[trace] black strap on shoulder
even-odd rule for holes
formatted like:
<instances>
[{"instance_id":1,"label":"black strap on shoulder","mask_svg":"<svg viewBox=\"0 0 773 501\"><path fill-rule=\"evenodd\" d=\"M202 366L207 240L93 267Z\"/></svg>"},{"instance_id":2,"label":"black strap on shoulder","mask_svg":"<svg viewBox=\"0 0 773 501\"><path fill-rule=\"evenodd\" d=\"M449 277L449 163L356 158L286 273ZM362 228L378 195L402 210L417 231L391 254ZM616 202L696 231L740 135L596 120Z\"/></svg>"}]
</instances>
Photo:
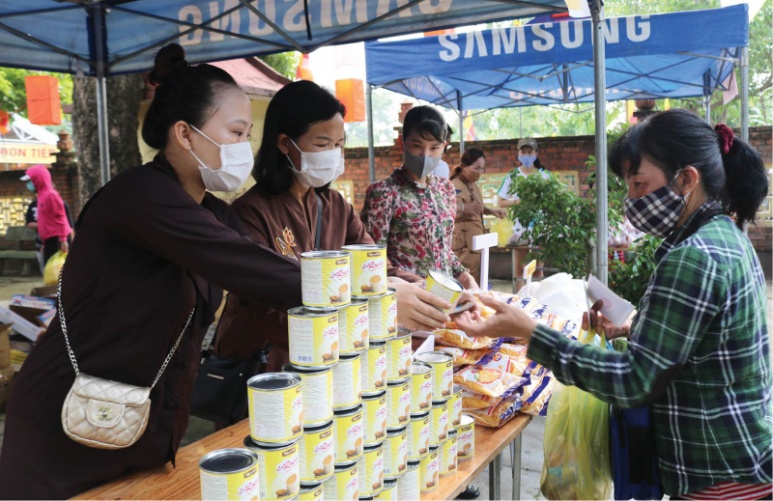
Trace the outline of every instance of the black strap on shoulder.
<instances>
[{"instance_id":1,"label":"black strap on shoulder","mask_svg":"<svg viewBox=\"0 0 773 501\"><path fill-rule=\"evenodd\" d=\"M690 223L683 233L680 236L678 241L672 245L676 245L684 241L695 233L708 221L715 216L724 213L720 207L716 206L709 208L702 213L697 215Z\"/></svg>"},{"instance_id":2,"label":"black strap on shoulder","mask_svg":"<svg viewBox=\"0 0 773 501\"><path fill-rule=\"evenodd\" d=\"M318 210L317 219L315 241L314 250L319 250L321 235L322 211L322 203L321 199L318 194L314 193L317 201L317 206Z\"/></svg>"}]
</instances>

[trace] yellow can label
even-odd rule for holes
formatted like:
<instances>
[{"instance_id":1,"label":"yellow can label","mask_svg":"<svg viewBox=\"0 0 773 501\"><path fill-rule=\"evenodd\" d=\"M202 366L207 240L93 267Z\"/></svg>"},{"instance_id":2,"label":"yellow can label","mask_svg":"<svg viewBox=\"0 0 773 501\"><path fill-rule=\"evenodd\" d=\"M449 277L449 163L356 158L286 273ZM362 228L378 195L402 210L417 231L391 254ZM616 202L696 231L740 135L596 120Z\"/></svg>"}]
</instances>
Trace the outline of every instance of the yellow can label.
<instances>
[{"instance_id":1,"label":"yellow can label","mask_svg":"<svg viewBox=\"0 0 773 501\"><path fill-rule=\"evenodd\" d=\"M408 450L407 429L394 433L390 432L384 445L384 476L387 478L393 478L403 474L407 465L407 454Z\"/></svg>"},{"instance_id":2,"label":"yellow can label","mask_svg":"<svg viewBox=\"0 0 773 501\"><path fill-rule=\"evenodd\" d=\"M431 409L433 385L433 373L431 369L425 372L414 372L411 377L411 413L416 414L427 412Z\"/></svg>"},{"instance_id":3,"label":"yellow can label","mask_svg":"<svg viewBox=\"0 0 773 501\"><path fill-rule=\"evenodd\" d=\"M434 446L438 445L444 441L448 434L448 403L443 403L441 404L434 404L430 413L431 421L431 427L430 446Z\"/></svg>"},{"instance_id":4,"label":"yellow can label","mask_svg":"<svg viewBox=\"0 0 773 501\"><path fill-rule=\"evenodd\" d=\"M302 412L303 408L302 385L298 385L286 389L267 391L248 387L250 434L253 440L268 443L285 443L293 441L300 437L302 430Z\"/></svg>"},{"instance_id":5,"label":"yellow can label","mask_svg":"<svg viewBox=\"0 0 773 501\"><path fill-rule=\"evenodd\" d=\"M362 391L361 386L361 365L360 356L352 358L340 358L338 363L333 368L333 409L343 409L350 408L359 404Z\"/></svg>"},{"instance_id":6,"label":"yellow can label","mask_svg":"<svg viewBox=\"0 0 773 501\"><path fill-rule=\"evenodd\" d=\"M300 460L298 446L292 445L288 447L275 449L264 449L256 448L252 449L258 456L258 463L260 474L260 500L277 499L281 500L293 498L300 491Z\"/></svg>"},{"instance_id":7,"label":"yellow can label","mask_svg":"<svg viewBox=\"0 0 773 501\"><path fill-rule=\"evenodd\" d=\"M337 310L328 314L311 316L295 314L288 312L289 348L289 360L293 365L308 367L314 367L334 365L339 359L338 315Z\"/></svg>"},{"instance_id":8,"label":"yellow can label","mask_svg":"<svg viewBox=\"0 0 773 501\"><path fill-rule=\"evenodd\" d=\"M363 393L372 393L384 390L386 385L387 369L386 344L371 344L366 352L362 355L363 359L361 365L361 384Z\"/></svg>"},{"instance_id":9,"label":"yellow can label","mask_svg":"<svg viewBox=\"0 0 773 501\"><path fill-rule=\"evenodd\" d=\"M396 482L385 482L383 490L373 499L383 501L398 501L398 496L397 491Z\"/></svg>"},{"instance_id":10,"label":"yellow can label","mask_svg":"<svg viewBox=\"0 0 773 501\"><path fill-rule=\"evenodd\" d=\"M299 442L300 458L300 476L301 482L308 483L314 483L323 481L333 475L334 471L334 439L333 426L331 425L312 430L305 430Z\"/></svg>"},{"instance_id":11,"label":"yellow can label","mask_svg":"<svg viewBox=\"0 0 773 501\"><path fill-rule=\"evenodd\" d=\"M453 305L455 305L461 295L461 291L454 290L438 282L430 275L427 275L425 282L425 289L435 295L446 300ZM442 310L446 313L452 310Z\"/></svg>"},{"instance_id":12,"label":"yellow can label","mask_svg":"<svg viewBox=\"0 0 773 501\"><path fill-rule=\"evenodd\" d=\"M397 480L397 498L401 500L418 500L420 497L420 485L421 475L420 466L417 465L409 467L406 473Z\"/></svg>"},{"instance_id":13,"label":"yellow can label","mask_svg":"<svg viewBox=\"0 0 773 501\"><path fill-rule=\"evenodd\" d=\"M450 396L452 392L453 378L453 356L443 352L427 352L422 354L417 358L422 362L429 364L432 368L433 373L432 378L433 382L432 399L433 402L442 401L446 401Z\"/></svg>"},{"instance_id":14,"label":"yellow can label","mask_svg":"<svg viewBox=\"0 0 773 501\"><path fill-rule=\"evenodd\" d=\"M401 383L387 386L387 403L388 407L387 416L387 428L397 428L405 426L408 421L410 413L410 382Z\"/></svg>"},{"instance_id":15,"label":"yellow can label","mask_svg":"<svg viewBox=\"0 0 773 501\"><path fill-rule=\"evenodd\" d=\"M301 254L302 301L305 306L318 307L332 307L347 304L351 301L350 257L347 253L339 252L328 252L318 253L313 252ZM320 253L330 256L321 257Z\"/></svg>"},{"instance_id":16,"label":"yellow can label","mask_svg":"<svg viewBox=\"0 0 773 501\"><path fill-rule=\"evenodd\" d=\"M387 341L387 352L388 364L387 381L391 382L400 380L401 381L410 376L411 372L411 365L413 361L412 340L410 335L397 337Z\"/></svg>"},{"instance_id":17,"label":"yellow can label","mask_svg":"<svg viewBox=\"0 0 773 501\"><path fill-rule=\"evenodd\" d=\"M318 487L306 489L302 489L300 495L300 501L322 501L325 499L324 494L324 485L319 485ZM205 497L201 499L206 499Z\"/></svg>"},{"instance_id":18,"label":"yellow can label","mask_svg":"<svg viewBox=\"0 0 773 501\"><path fill-rule=\"evenodd\" d=\"M363 419L365 422L365 446L375 445L384 441L387 431L387 416L386 393L376 397L363 399Z\"/></svg>"},{"instance_id":19,"label":"yellow can label","mask_svg":"<svg viewBox=\"0 0 773 501\"><path fill-rule=\"evenodd\" d=\"M439 450L433 450L424 458L420 461L420 492L423 494L434 491L437 487L439 482Z\"/></svg>"},{"instance_id":20,"label":"yellow can label","mask_svg":"<svg viewBox=\"0 0 773 501\"><path fill-rule=\"evenodd\" d=\"M368 301L355 302L345 307L339 308L339 336L340 348L339 353L342 355L348 355L360 353L366 350L369 344L369 312Z\"/></svg>"},{"instance_id":21,"label":"yellow can label","mask_svg":"<svg viewBox=\"0 0 773 501\"><path fill-rule=\"evenodd\" d=\"M407 457L408 461L418 461L427 455L429 451L430 437L431 432L430 415L423 416L425 417L412 418L407 428L408 452Z\"/></svg>"},{"instance_id":22,"label":"yellow can label","mask_svg":"<svg viewBox=\"0 0 773 501\"><path fill-rule=\"evenodd\" d=\"M301 377L302 384L301 384L303 399L304 402L313 402L315 405L307 405L303 407L302 423L304 427L313 427L321 425L331 420L333 416L333 370L327 370L327 371L315 373L298 371L299 372L292 371Z\"/></svg>"},{"instance_id":23,"label":"yellow can label","mask_svg":"<svg viewBox=\"0 0 773 501\"><path fill-rule=\"evenodd\" d=\"M334 422L335 463L345 463L354 461L360 458L363 453L364 429L362 415L362 410L359 410L353 414L343 415L335 415Z\"/></svg>"},{"instance_id":24,"label":"yellow can label","mask_svg":"<svg viewBox=\"0 0 773 501\"><path fill-rule=\"evenodd\" d=\"M461 389L458 385L459 390L452 393L448 401L449 423L450 430L457 430L461 425L462 404Z\"/></svg>"},{"instance_id":25,"label":"yellow can label","mask_svg":"<svg viewBox=\"0 0 773 501\"><path fill-rule=\"evenodd\" d=\"M330 500L359 501L359 477L358 468L356 465L345 469L337 469L334 475L333 479L326 481L323 485L325 499Z\"/></svg>"},{"instance_id":26,"label":"yellow can label","mask_svg":"<svg viewBox=\"0 0 773 501\"><path fill-rule=\"evenodd\" d=\"M370 296L382 294L386 292L387 282L387 265L386 248L375 248L357 249L356 246L345 246L343 249L349 252L351 256L351 271L353 294L356 296Z\"/></svg>"},{"instance_id":27,"label":"yellow can label","mask_svg":"<svg viewBox=\"0 0 773 501\"><path fill-rule=\"evenodd\" d=\"M249 470L230 473L216 473L200 470L201 499L223 499L244 501L248 500L253 501L259 501L259 480L258 467L256 466L248 469Z\"/></svg>"},{"instance_id":28,"label":"yellow can label","mask_svg":"<svg viewBox=\"0 0 773 501\"><path fill-rule=\"evenodd\" d=\"M454 434L446 439L440 447L440 459L439 476L443 477L451 475L455 473L457 468L457 455L458 451L457 446L458 435Z\"/></svg>"},{"instance_id":29,"label":"yellow can label","mask_svg":"<svg viewBox=\"0 0 773 501\"><path fill-rule=\"evenodd\" d=\"M390 289L390 291L382 296L369 298L369 317L370 339L378 341L384 341L394 337L397 331L397 309L394 289Z\"/></svg>"},{"instance_id":30,"label":"yellow can label","mask_svg":"<svg viewBox=\"0 0 773 501\"><path fill-rule=\"evenodd\" d=\"M358 460L359 480L359 493L360 497L367 497L376 495L382 490L384 478L384 452L382 446L377 446L373 448L366 450L363 456Z\"/></svg>"},{"instance_id":31,"label":"yellow can label","mask_svg":"<svg viewBox=\"0 0 773 501\"><path fill-rule=\"evenodd\" d=\"M474 455L475 445L474 437L475 433L475 424L473 419L466 415L463 419L463 423L458 432L458 446L457 450L458 457L458 461L463 461L471 459Z\"/></svg>"}]
</instances>

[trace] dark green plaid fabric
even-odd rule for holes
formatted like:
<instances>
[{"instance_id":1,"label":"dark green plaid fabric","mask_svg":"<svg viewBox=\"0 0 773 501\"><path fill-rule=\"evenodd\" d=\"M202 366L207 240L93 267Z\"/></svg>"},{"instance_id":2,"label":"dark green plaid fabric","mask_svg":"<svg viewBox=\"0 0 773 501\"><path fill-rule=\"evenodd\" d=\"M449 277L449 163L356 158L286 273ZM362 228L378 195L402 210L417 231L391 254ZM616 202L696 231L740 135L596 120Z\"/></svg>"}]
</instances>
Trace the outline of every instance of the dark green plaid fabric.
<instances>
[{"instance_id":1,"label":"dark green plaid fabric","mask_svg":"<svg viewBox=\"0 0 773 501\"><path fill-rule=\"evenodd\" d=\"M528 357L550 368L562 383L577 386L612 404L627 408L651 403L657 451L665 492L670 495L686 494L723 481L746 483L771 483L772 432L770 336L766 323L766 287L760 264L749 240L726 215L714 216L694 234L678 244L683 227L667 238L656 254L657 265L633 322L628 352L619 353L577 343L542 325L537 327L529 343Z\"/></svg>"}]
</instances>

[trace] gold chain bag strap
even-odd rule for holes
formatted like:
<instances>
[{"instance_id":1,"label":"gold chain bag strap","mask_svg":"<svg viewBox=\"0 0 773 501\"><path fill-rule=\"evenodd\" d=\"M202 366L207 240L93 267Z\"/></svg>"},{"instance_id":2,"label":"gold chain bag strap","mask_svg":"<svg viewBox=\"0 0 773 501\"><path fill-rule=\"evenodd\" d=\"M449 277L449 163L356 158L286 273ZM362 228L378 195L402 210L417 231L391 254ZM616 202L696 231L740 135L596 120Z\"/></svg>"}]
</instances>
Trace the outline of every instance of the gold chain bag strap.
<instances>
[{"instance_id":1,"label":"gold chain bag strap","mask_svg":"<svg viewBox=\"0 0 773 501\"><path fill-rule=\"evenodd\" d=\"M104 449L121 449L133 445L143 434L147 425L151 402L149 396L165 370L190 324L196 308L192 310L183 329L150 387L141 387L96 377L80 372L76 359L68 338L61 296L62 271L60 270L58 285L58 313L70 360L75 371L76 378L64 401L61 418L64 431L72 440L90 447Z\"/></svg>"}]
</instances>

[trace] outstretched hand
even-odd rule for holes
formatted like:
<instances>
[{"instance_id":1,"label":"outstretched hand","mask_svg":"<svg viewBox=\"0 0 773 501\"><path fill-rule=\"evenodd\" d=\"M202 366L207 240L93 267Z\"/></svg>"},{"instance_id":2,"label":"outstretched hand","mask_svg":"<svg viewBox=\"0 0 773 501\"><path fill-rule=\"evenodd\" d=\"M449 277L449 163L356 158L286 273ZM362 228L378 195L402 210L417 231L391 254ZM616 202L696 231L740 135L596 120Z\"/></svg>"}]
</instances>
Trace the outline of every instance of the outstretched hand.
<instances>
[{"instance_id":1,"label":"outstretched hand","mask_svg":"<svg viewBox=\"0 0 773 501\"><path fill-rule=\"evenodd\" d=\"M471 336L506 337L514 337L528 341L537 324L535 320L523 311L511 305L499 301L482 293L479 297L483 304L495 310L495 314L484 320L474 313L466 312L459 315L456 319L457 326Z\"/></svg>"},{"instance_id":2,"label":"outstretched hand","mask_svg":"<svg viewBox=\"0 0 773 501\"><path fill-rule=\"evenodd\" d=\"M603 300L598 300L591 306L590 313L584 311L582 321L582 329L586 331L593 327L597 332L602 332L607 340L611 340L616 338L623 337L630 338L631 321L629 320L619 326L614 324L599 311L603 304Z\"/></svg>"},{"instance_id":3,"label":"outstretched hand","mask_svg":"<svg viewBox=\"0 0 773 501\"><path fill-rule=\"evenodd\" d=\"M398 325L411 330L421 330L430 331L444 327L450 319L441 309L451 309L451 303L435 295L416 284L402 282L390 282L390 287L396 288L397 312L397 319Z\"/></svg>"}]
</instances>

